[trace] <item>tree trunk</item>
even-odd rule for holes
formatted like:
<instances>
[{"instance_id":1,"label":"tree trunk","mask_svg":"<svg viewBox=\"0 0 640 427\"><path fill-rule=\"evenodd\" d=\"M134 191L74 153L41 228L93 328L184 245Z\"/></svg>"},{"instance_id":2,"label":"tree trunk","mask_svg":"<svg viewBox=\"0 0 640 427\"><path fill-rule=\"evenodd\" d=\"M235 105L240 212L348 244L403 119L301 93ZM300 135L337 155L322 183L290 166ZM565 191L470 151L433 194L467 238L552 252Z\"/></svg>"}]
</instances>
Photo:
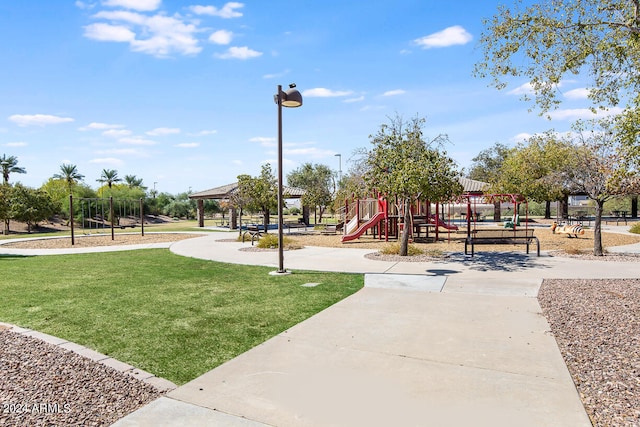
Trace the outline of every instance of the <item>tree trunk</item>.
<instances>
[{"instance_id":1,"label":"tree trunk","mask_svg":"<svg viewBox=\"0 0 640 427\"><path fill-rule=\"evenodd\" d=\"M4 222L5 222L4 235L9 235L10 231L10 226L9 228L10 221L7 217Z\"/></svg>"},{"instance_id":2,"label":"tree trunk","mask_svg":"<svg viewBox=\"0 0 640 427\"><path fill-rule=\"evenodd\" d=\"M604 201L596 200L595 214L594 231L594 247L593 252L594 256L603 256L604 254L602 243L602 239L601 226L603 209Z\"/></svg>"},{"instance_id":3,"label":"tree trunk","mask_svg":"<svg viewBox=\"0 0 640 427\"><path fill-rule=\"evenodd\" d=\"M401 238L400 247L400 251L399 256L408 256L408 249L409 239L411 231L411 224L410 199L406 199L404 205L404 218L403 223L404 221L403 232Z\"/></svg>"},{"instance_id":4,"label":"tree trunk","mask_svg":"<svg viewBox=\"0 0 640 427\"><path fill-rule=\"evenodd\" d=\"M263 222L264 232L267 233L268 233L268 228L270 217L270 212L268 209L264 211L263 216Z\"/></svg>"},{"instance_id":5,"label":"tree trunk","mask_svg":"<svg viewBox=\"0 0 640 427\"><path fill-rule=\"evenodd\" d=\"M498 200L497 202L494 202L494 221L496 222L500 222L501 220L501 204Z\"/></svg>"},{"instance_id":6,"label":"tree trunk","mask_svg":"<svg viewBox=\"0 0 640 427\"><path fill-rule=\"evenodd\" d=\"M546 201L545 204L545 214L544 218L547 219L551 219L551 201Z\"/></svg>"}]
</instances>

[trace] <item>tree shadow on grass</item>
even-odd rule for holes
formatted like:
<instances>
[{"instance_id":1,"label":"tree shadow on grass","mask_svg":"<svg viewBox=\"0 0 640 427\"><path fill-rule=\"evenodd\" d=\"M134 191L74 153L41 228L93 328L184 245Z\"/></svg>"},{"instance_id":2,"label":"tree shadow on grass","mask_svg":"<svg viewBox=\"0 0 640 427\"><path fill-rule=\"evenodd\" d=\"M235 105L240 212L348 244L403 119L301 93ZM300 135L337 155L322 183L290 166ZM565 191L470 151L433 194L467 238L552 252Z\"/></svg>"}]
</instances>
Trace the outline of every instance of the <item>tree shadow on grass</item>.
<instances>
[{"instance_id":1,"label":"tree shadow on grass","mask_svg":"<svg viewBox=\"0 0 640 427\"><path fill-rule=\"evenodd\" d=\"M453 253L447 258L447 262L451 262L460 263L466 266L471 270L480 271L498 271L509 272L522 271L530 269L548 268L547 266L539 262L539 258L528 254L513 252L484 252L476 253L473 257L462 253Z\"/></svg>"},{"instance_id":2,"label":"tree shadow on grass","mask_svg":"<svg viewBox=\"0 0 640 427\"><path fill-rule=\"evenodd\" d=\"M27 255L9 254L0 254L0 260L5 259L11 259L26 258L31 257L31 255Z\"/></svg>"}]
</instances>

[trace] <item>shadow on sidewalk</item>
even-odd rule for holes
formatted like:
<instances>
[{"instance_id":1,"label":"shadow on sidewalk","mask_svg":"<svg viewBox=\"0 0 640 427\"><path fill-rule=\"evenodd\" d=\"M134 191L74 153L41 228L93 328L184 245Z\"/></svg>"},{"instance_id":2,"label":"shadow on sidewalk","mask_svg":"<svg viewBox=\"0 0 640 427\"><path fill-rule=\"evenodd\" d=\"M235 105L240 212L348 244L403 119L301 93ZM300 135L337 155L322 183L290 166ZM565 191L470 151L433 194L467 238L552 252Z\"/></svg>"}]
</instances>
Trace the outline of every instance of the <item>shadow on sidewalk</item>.
<instances>
[{"instance_id":1,"label":"shadow on sidewalk","mask_svg":"<svg viewBox=\"0 0 640 427\"><path fill-rule=\"evenodd\" d=\"M446 262L460 263L466 266L471 270L482 271L499 271L508 272L523 271L529 269L549 268L538 262L536 258L526 254L511 252L484 252L482 253L476 253L473 257L460 253L452 253Z\"/></svg>"}]
</instances>

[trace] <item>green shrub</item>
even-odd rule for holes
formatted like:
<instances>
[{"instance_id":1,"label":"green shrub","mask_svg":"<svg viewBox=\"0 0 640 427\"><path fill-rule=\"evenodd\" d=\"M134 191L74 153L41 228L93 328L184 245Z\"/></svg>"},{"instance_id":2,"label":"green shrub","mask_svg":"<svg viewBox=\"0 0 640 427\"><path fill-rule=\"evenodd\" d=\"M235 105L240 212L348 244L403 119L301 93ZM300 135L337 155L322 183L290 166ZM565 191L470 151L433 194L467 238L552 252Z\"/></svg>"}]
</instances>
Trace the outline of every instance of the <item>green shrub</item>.
<instances>
[{"instance_id":1,"label":"green shrub","mask_svg":"<svg viewBox=\"0 0 640 427\"><path fill-rule=\"evenodd\" d=\"M258 241L256 247L264 249L278 249L278 234L263 234ZM297 249L301 248L300 246L295 244L289 237L283 236L283 245L285 249Z\"/></svg>"},{"instance_id":2,"label":"green shrub","mask_svg":"<svg viewBox=\"0 0 640 427\"><path fill-rule=\"evenodd\" d=\"M632 233L639 234L640 234L640 222L638 222L631 226L629 231Z\"/></svg>"},{"instance_id":3,"label":"green shrub","mask_svg":"<svg viewBox=\"0 0 640 427\"><path fill-rule=\"evenodd\" d=\"M387 245L379 251L383 254L388 255L396 255L400 254L400 243L392 243ZM424 251L414 245L409 244L408 249L408 255L411 256L421 255L424 254Z\"/></svg>"}]
</instances>

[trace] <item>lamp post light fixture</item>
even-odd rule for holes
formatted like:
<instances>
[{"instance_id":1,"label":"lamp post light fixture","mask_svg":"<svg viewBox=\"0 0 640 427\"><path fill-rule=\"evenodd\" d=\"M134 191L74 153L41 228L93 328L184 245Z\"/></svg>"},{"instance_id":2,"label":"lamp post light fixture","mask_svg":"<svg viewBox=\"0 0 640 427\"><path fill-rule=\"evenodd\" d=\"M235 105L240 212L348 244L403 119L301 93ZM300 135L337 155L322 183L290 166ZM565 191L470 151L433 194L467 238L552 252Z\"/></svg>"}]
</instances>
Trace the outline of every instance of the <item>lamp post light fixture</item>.
<instances>
[{"instance_id":1,"label":"lamp post light fixture","mask_svg":"<svg viewBox=\"0 0 640 427\"><path fill-rule=\"evenodd\" d=\"M292 83L287 91L283 91L281 85L277 85L277 92L274 96L274 100L278 107L278 158L277 162L278 176L278 254L279 262L277 271L270 274L289 274L284 268L283 226L283 207L284 203L283 196L283 149L282 126L282 106L292 108L301 106L303 102L301 93L296 89L296 85Z\"/></svg>"},{"instance_id":2,"label":"lamp post light fixture","mask_svg":"<svg viewBox=\"0 0 640 427\"><path fill-rule=\"evenodd\" d=\"M339 158L338 182L340 182L342 177L341 157L341 156L340 152L334 155Z\"/></svg>"}]
</instances>

